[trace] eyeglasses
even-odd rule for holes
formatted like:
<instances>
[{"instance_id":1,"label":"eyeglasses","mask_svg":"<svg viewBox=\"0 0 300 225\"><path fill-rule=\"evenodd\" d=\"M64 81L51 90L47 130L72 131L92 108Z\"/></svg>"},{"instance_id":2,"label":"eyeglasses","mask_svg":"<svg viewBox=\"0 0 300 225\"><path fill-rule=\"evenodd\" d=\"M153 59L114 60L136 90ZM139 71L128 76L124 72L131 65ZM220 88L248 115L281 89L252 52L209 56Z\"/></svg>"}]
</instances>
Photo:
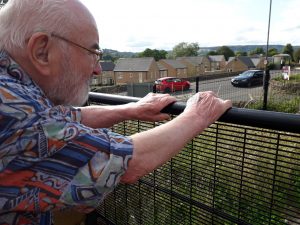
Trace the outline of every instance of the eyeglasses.
<instances>
[{"instance_id":1,"label":"eyeglasses","mask_svg":"<svg viewBox=\"0 0 300 225\"><path fill-rule=\"evenodd\" d=\"M74 45L89 52L90 53L95 55L96 57L96 63L99 63L100 60L102 60L103 52L100 48L98 49L90 49L85 47L70 40L57 34L53 33L51 33L51 36L59 39Z\"/></svg>"}]
</instances>

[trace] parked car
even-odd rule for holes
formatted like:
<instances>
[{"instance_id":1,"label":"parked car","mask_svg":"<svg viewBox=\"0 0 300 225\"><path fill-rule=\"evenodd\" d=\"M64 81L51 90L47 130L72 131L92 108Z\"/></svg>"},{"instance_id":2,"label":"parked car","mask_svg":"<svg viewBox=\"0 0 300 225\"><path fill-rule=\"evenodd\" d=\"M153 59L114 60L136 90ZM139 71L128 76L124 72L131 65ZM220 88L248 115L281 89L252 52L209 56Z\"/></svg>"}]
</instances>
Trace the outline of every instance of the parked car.
<instances>
[{"instance_id":1,"label":"parked car","mask_svg":"<svg viewBox=\"0 0 300 225\"><path fill-rule=\"evenodd\" d=\"M234 86L243 86L250 87L250 86L263 84L263 79L264 71L262 70L248 70L231 79L231 84Z\"/></svg>"},{"instance_id":2,"label":"parked car","mask_svg":"<svg viewBox=\"0 0 300 225\"><path fill-rule=\"evenodd\" d=\"M169 77L162 77L164 78L157 79L155 82L155 87L157 92L168 93L176 91L180 91L187 90L190 88L190 82L182 79L181 78Z\"/></svg>"}]
</instances>

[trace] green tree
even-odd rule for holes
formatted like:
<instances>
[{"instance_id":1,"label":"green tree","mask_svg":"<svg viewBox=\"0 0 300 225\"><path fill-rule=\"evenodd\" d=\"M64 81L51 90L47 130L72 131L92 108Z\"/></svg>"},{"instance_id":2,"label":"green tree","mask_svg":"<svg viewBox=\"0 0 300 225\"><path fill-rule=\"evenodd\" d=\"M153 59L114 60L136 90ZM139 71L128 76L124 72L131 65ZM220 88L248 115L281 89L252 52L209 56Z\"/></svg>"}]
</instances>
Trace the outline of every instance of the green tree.
<instances>
[{"instance_id":1,"label":"green tree","mask_svg":"<svg viewBox=\"0 0 300 225\"><path fill-rule=\"evenodd\" d=\"M237 51L235 54L235 56L247 56L247 52L243 51Z\"/></svg>"},{"instance_id":2,"label":"green tree","mask_svg":"<svg viewBox=\"0 0 300 225\"><path fill-rule=\"evenodd\" d=\"M283 49L282 53L287 54L289 54L291 56L292 60L293 61L294 61L293 57L294 55L294 51L293 47L289 42Z\"/></svg>"},{"instance_id":3,"label":"green tree","mask_svg":"<svg viewBox=\"0 0 300 225\"><path fill-rule=\"evenodd\" d=\"M300 59L300 48L298 48L294 53L294 59L296 63L299 63Z\"/></svg>"},{"instance_id":4,"label":"green tree","mask_svg":"<svg viewBox=\"0 0 300 225\"><path fill-rule=\"evenodd\" d=\"M262 47L258 47L253 50L249 52L250 57L252 55L265 55L265 52L263 48Z\"/></svg>"},{"instance_id":5,"label":"green tree","mask_svg":"<svg viewBox=\"0 0 300 225\"><path fill-rule=\"evenodd\" d=\"M200 48L198 44L199 43L190 43L190 44L185 42L181 42L173 48L172 53L175 58L177 57L192 56L197 56Z\"/></svg>"},{"instance_id":6,"label":"green tree","mask_svg":"<svg viewBox=\"0 0 300 225\"><path fill-rule=\"evenodd\" d=\"M231 49L227 46L221 46L221 47L216 50L218 51L216 51L218 55L224 55L225 59L228 60L229 58L230 57L235 56L235 55L232 49Z\"/></svg>"},{"instance_id":7,"label":"green tree","mask_svg":"<svg viewBox=\"0 0 300 225\"><path fill-rule=\"evenodd\" d=\"M217 55L219 54L215 51L212 50L210 51L206 54L207 56L212 55Z\"/></svg>"},{"instance_id":8,"label":"green tree","mask_svg":"<svg viewBox=\"0 0 300 225\"><path fill-rule=\"evenodd\" d=\"M270 48L268 51L268 56L270 56L270 57L275 55L279 53L277 49L275 48Z\"/></svg>"},{"instance_id":9,"label":"green tree","mask_svg":"<svg viewBox=\"0 0 300 225\"><path fill-rule=\"evenodd\" d=\"M168 52L164 50L150 49L148 48L146 49L142 52L138 54L138 57L154 57L155 60L158 61L161 59L166 59L167 53Z\"/></svg>"}]
</instances>

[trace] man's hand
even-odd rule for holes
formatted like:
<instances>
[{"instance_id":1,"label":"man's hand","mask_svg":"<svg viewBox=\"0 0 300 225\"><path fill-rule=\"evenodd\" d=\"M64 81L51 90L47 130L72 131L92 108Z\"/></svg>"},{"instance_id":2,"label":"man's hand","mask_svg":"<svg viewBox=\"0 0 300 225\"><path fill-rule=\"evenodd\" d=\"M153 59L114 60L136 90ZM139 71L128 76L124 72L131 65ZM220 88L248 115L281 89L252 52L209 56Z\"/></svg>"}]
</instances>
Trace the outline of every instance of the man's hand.
<instances>
[{"instance_id":1,"label":"man's hand","mask_svg":"<svg viewBox=\"0 0 300 225\"><path fill-rule=\"evenodd\" d=\"M167 94L161 94L149 93L144 97L137 102L132 104L134 112L134 118L138 120L149 121L157 121L166 120L170 118L170 116L169 115L165 113L161 113L161 110L170 104L176 101L176 98Z\"/></svg>"},{"instance_id":2,"label":"man's hand","mask_svg":"<svg viewBox=\"0 0 300 225\"><path fill-rule=\"evenodd\" d=\"M149 173L163 164L177 154L185 145L189 141L200 133L212 123L216 121L225 111L231 107L231 101L218 98L213 92L207 91L209 92L201 92L196 94L189 99L186 107L183 113L182 113L170 121L154 128L143 132L137 133L131 136L134 146L133 155L128 164L128 168L126 172L122 177L121 181L125 183L131 183L136 181L141 177Z\"/></svg>"},{"instance_id":3,"label":"man's hand","mask_svg":"<svg viewBox=\"0 0 300 225\"><path fill-rule=\"evenodd\" d=\"M211 124L215 122L225 111L232 107L232 102L229 100L223 100L217 97L215 93L211 91L206 91L208 92L199 92L191 97L187 102L186 109L185 107L184 113L188 116L194 117L202 122L205 127L207 127Z\"/></svg>"}]
</instances>

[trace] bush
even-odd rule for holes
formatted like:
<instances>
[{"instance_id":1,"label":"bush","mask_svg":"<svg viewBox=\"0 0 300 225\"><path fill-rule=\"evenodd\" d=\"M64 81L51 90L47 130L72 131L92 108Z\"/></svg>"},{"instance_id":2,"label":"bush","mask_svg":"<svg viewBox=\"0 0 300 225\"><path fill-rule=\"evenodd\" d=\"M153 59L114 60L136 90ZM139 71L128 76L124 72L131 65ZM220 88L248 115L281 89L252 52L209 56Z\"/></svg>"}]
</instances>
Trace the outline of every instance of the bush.
<instances>
[{"instance_id":1,"label":"bush","mask_svg":"<svg viewBox=\"0 0 300 225\"><path fill-rule=\"evenodd\" d=\"M273 99L269 99L267 103L267 109L265 110L272 111L289 113L297 113L300 111L299 107L300 103L300 97L296 97L289 100L277 101L279 100ZM262 109L263 107L263 103L264 102L260 101L249 105L248 108L255 109Z\"/></svg>"}]
</instances>

